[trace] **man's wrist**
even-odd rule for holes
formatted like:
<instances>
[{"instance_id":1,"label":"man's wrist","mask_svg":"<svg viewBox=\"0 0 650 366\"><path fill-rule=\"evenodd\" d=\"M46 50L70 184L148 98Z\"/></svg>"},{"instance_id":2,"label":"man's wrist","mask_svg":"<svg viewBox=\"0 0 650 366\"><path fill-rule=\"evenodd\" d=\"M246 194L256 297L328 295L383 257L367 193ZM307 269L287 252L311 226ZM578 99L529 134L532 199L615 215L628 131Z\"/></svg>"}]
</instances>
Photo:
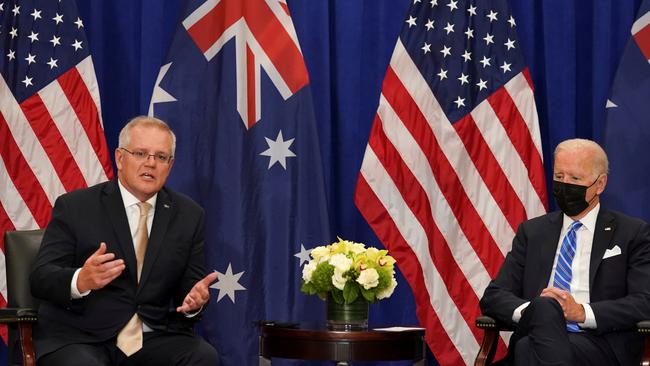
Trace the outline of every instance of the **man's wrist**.
<instances>
[{"instance_id":1,"label":"man's wrist","mask_svg":"<svg viewBox=\"0 0 650 366\"><path fill-rule=\"evenodd\" d=\"M586 313L583 304L578 304L580 310L579 311L579 319L577 319L577 323L584 323L586 319Z\"/></svg>"},{"instance_id":2,"label":"man's wrist","mask_svg":"<svg viewBox=\"0 0 650 366\"><path fill-rule=\"evenodd\" d=\"M70 287L71 299L79 299L89 294L91 290L82 291L79 287L79 278L82 268L78 268L74 273L72 278Z\"/></svg>"}]
</instances>

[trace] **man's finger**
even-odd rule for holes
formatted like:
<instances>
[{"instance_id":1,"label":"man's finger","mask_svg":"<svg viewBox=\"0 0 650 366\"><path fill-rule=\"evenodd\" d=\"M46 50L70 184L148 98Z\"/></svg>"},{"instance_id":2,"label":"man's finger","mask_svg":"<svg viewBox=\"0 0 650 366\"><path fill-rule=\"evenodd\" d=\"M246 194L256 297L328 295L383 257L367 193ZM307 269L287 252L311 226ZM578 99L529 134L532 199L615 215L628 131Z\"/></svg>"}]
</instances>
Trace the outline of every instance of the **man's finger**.
<instances>
[{"instance_id":1,"label":"man's finger","mask_svg":"<svg viewBox=\"0 0 650 366\"><path fill-rule=\"evenodd\" d=\"M100 265L101 265L113 260L115 258L115 254L113 253L104 253L106 254L97 255L93 257L93 264Z\"/></svg>"},{"instance_id":2,"label":"man's finger","mask_svg":"<svg viewBox=\"0 0 650 366\"><path fill-rule=\"evenodd\" d=\"M217 279L218 275L217 272L211 272L202 279L201 282L202 282L207 286L208 286Z\"/></svg>"},{"instance_id":3,"label":"man's finger","mask_svg":"<svg viewBox=\"0 0 650 366\"><path fill-rule=\"evenodd\" d=\"M188 312L190 310L188 306L184 304L181 306L177 307L176 311L179 312Z\"/></svg>"},{"instance_id":4,"label":"man's finger","mask_svg":"<svg viewBox=\"0 0 650 366\"><path fill-rule=\"evenodd\" d=\"M201 286L197 286L196 291L197 289L197 294L200 298L202 301L206 301L209 297L209 289L208 291L207 287Z\"/></svg>"},{"instance_id":5,"label":"man's finger","mask_svg":"<svg viewBox=\"0 0 650 366\"><path fill-rule=\"evenodd\" d=\"M114 259L116 260L112 260L103 262L101 268L107 270L108 270L114 267L119 266L124 264L124 260L122 259Z\"/></svg>"},{"instance_id":6,"label":"man's finger","mask_svg":"<svg viewBox=\"0 0 650 366\"><path fill-rule=\"evenodd\" d=\"M120 260L117 260L105 263L101 266L100 271L103 277L109 277L114 276L114 274L120 275L119 274L125 269L125 265L123 261L124 260L118 259Z\"/></svg>"},{"instance_id":7,"label":"man's finger","mask_svg":"<svg viewBox=\"0 0 650 366\"><path fill-rule=\"evenodd\" d=\"M99 247L95 252L93 255L100 255L105 253L106 251L106 246L105 242L101 242Z\"/></svg>"}]
</instances>

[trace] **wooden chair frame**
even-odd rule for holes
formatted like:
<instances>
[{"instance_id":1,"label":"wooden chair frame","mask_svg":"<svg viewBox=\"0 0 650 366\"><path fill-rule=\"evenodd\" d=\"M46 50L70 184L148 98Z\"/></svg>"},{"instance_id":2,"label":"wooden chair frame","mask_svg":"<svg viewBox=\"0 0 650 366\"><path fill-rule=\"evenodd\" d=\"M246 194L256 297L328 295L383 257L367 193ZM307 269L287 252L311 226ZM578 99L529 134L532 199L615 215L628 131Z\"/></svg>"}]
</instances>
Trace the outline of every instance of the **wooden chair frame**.
<instances>
[{"instance_id":1,"label":"wooden chair frame","mask_svg":"<svg viewBox=\"0 0 650 366\"><path fill-rule=\"evenodd\" d=\"M498 343L499 331L514 331L514 328L505 325L498 322L494 319L488 316L482 315L476 319L476 326L484 331L484 335L482 343L473 366L488 366L493 364L494 358ZM640 365L650 365L650 320L638 322L637 327L638 332L643 334L645 339L644 347L644 351Z\"/></svg>"},{"instance_id":2,"label":"wooden chair frame","mask_svg":"<svg viewBox=\"0 0 650 366\"><path fill-rule=\"evenodd\" d=\"M36 361L32 338L32 331L33 323L37 321L38 301L32 297L29 282L29 275L31 271L31 267L36 257L44 231L40 230L18 231L5 232L5 253L7 280L7 308L0 309L0 323L8 325L9 331L8 358L8 365L14 365L14 352L18 347L21 354L22 366L36 366Z\"/></svg>"}]
</instances>

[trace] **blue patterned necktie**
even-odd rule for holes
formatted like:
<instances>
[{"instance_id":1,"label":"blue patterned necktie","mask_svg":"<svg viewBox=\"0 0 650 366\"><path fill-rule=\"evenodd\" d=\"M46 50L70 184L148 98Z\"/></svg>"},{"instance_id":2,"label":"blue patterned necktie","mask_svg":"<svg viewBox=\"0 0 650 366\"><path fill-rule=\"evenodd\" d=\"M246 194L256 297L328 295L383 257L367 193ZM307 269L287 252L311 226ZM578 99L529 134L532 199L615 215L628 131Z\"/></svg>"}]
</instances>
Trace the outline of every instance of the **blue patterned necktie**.
<instances>
[{"instance_id":1,"label":"blue patterned necktie","mask_svg":"<svg viewBox=\"0 0 650 366\"><path fill-rule=\"evenodd\" d=\"M578 221L574 221L570 226L562 242L556 266L553 283L553 287L555 287L570 292L571 288L572 274L572 264L576 251L577 244L576 237L576 232L582 225L582 223ZM580 330L578 325L574 322L567 322L567 330L571 332L579 332Z\"/></svg>"}]
</instances>

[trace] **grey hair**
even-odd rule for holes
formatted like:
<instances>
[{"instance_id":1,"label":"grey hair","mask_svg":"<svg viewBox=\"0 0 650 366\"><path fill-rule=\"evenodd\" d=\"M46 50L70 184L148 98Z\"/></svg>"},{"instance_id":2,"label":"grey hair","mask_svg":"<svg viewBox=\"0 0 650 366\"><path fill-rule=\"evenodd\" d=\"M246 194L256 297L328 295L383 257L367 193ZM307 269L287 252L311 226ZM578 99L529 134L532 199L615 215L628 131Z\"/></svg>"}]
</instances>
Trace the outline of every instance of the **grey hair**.
<instances>
[{"instance_id":1,"label":"grey hair","mask_svg":"<svg viewBox=\"0 0 650 366\"><path fill-rule=\"evenodd\" d=\"M593 141L585 139L576 138L563 141L559 144L557 146L554 152L554 159L560 151L571 151L589 149L594 152L594 159L593 174L597 176L604 174L609 174L609 165L608 158L603 148L597 143Z\"/></svg>"},{"instance_id":2,"label":"grey hair","mask_svg":"<svg viewBox=\"0 0 650 366\"><path fill-rule=\"evenodd\" d=\"M119 135L119 148L127 148L130 142L130 135L129 133L130 129L136 126L155 127L168 132L170 134L172 142L171 151L171 155L174 156L176 147L176 136L167 123L159 119L154 117L141 115L133 118L124 126Z\"/></svg>"}]
</instances>

